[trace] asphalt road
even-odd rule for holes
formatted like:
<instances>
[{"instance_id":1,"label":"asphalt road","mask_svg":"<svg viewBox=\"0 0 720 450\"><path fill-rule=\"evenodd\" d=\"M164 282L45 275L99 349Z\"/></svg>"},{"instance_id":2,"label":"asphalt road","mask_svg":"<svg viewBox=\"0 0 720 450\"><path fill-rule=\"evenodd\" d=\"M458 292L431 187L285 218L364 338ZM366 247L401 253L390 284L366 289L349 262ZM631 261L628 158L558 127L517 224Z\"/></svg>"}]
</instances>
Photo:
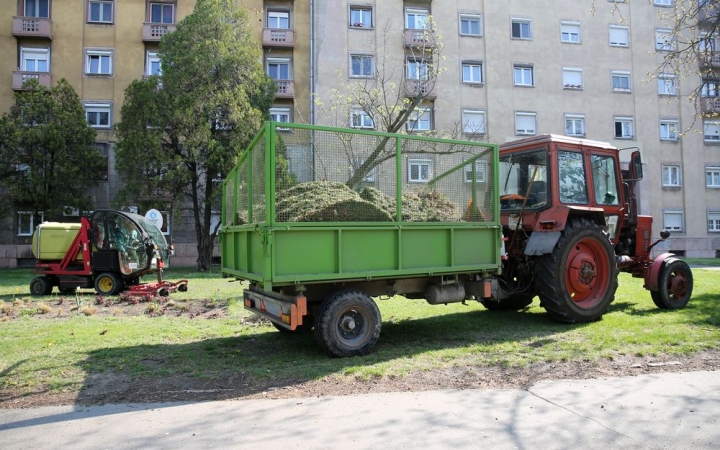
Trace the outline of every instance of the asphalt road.
<instances>
[{"instance_id":1,"label":"asphalt road","mask_svg":"<svg viewBox=\"0 0 720 450\"><path fill-rule=\"evenodd\" d=\"M424 448L559 449L720 449L720 372L687 372L585 380L543 381L525 390L456 390L274 400L234 400L188 404L138 404L89 407L49 407L15 410L0 410L0 446L4 449L185 449L208 448L267 449L377 449Z\"/></svg>"}]
</instances>

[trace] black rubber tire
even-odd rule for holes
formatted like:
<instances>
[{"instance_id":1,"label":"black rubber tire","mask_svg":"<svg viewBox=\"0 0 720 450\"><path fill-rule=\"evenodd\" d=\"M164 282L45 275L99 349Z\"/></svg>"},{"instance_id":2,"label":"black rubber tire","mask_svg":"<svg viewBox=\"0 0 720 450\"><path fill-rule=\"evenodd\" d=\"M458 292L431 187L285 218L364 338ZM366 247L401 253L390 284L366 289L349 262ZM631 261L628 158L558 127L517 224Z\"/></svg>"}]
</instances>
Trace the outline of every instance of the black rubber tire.
<instances>
[{"instance_id":1,"label":"black rubber tire","mask_svg":"<svg viewBox=\"0 0 720 450\"><path fill-rule=\"evenodd\" d=\"M355 290L344 290L331 295L322 303L315 317L315 336L320 347L334 357L347 357L365 355L371 352L379 339L381 328L381 317L379 309L371 297L361 291Z\"/></svg>"},{"instance_id":2,"label":"black rubber tire","mask_svg":"<svg viewBox=\"0 0 720 450\"><path fill-rule=\"evenodd\" d=\"M651 291L651 297L656 306L662 309L677 309L685 307L689 301L693 290L693 277L690 267L682 260L675 259L664 264L660 271L658 283L659 291Z\"/></svg>"},{"instance_id":3,"label":"black rubber tire","mask_svg":"<svg viewBox=\"0 0 720 450\"><path fill-rule=\"evenodd\" d=\"M100 274L96 277L94 282L95 290L98 295L117 295L123 290L123 283L119 275L112 272L105 272Z\"/></svg>"},{"instance_id":4,"label":"black rubber tire","mask_svg":"<svg viewBox=\"0 0 720 450\"><path fill-rule=\"evenodd\" d=\"M584 218L576 218L568 221L552 253L540 257L537 262L537 270L536 285L541 304L552 318L561 322L572 323L590 322L600 319L614 299L618 284L618 272L613 247L607 236L596 223ZM569 284L588 290L580 295L568 288ZM582 269L571 264L582 265ZM587 293L587 298L580 300ZM603 270L609 273L602 274ZM574 272L570 271L571 266Z\"/></svg>"},{"instance_id":5,"label":"black rubber tire","mask_svg":"<svg viewBox=\"0 0 720 450\"><path fill-rule=\"evenodd\" d=\"M36 277L31 281L30 286L30 294L33 296L39 296L50 295L53 289L53 285L50 279L46 277Z\"/></svg>"},{"instance_id":6,"label":"black rubber tire","mask_svg":"<svg viewBox=\"0 0 720 450\"><path fill-rule=\"evenodd\" d=\"M529 296L515 296L504 298L498 302L490 300L481 300L480 303L487 309L493 311L516 311L524 309L532 303L534 296Z\"/></svg>"},{"instance_id":7,"label":"black rubber tire","mask_svg":"<svg viewBox=\"0 0 720 450\"><path fill-rule=\"evenodd\" d=\"M310 316L305 316L303 319L303 324L299 326L294 330L291 330L282 326L272 322L272 325L280 332L284 334L292 335L299 334L306 334L311 332L313 328L314 324L313 325L314 319Z\"/></svg>"}]
</instances>

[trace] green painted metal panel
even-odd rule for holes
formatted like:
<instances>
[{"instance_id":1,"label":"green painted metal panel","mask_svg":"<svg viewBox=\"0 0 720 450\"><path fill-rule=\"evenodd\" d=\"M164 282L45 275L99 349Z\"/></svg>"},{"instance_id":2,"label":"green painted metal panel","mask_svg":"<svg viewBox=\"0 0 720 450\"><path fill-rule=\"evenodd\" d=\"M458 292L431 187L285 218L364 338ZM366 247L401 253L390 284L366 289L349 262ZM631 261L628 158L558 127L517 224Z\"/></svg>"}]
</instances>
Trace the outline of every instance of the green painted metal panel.
<instances>
[{"instance_id":1,"label":"green painted metal panel","mask_svg":"<svg viewBox=\"0 0 720 450\"><path fill-rule=\"evenodd\" d=\"M431 268L435 267L439 268L451 266L450 228L446 229L403 229L401 235L401 253L403 269L427 268Z\"/></svg>"},{"instance_id":2,"label":"green painted metal panel","mask_svg":"<svg viewBox=\"0 0 720 450\"><path fill-rule=\"evenodd\" d=\"M338 272L338 253L337 230L320 228L316 230L275 230L273 255L274 265L274 275L283 276L331 274Z\"/></svg>"},{"instance_id":3,"label":"green painted metal panel","mask_svg":"<svg viewBox=\"0 0 720 450\"><path fill-rule=\"evenodd\" d=\"M499 232L494 229L479 230L465 229L455 229L454 232L453 244L454 266L474 265L485 264L495 264L499 256L500 249L498 248L499 236Z\"/></svg>"},{"instance_id":4,"label":"green painted metal panel","mask_svg":"<svg viewBox=\"0 0 720 450\"><path fill-rule=\"evenodd\" d=\"M398 269L397 257L398 253L398 231L394 229L363 230L343 229L341 234L340 245L342 268L345 273L391 270Z\"/></svg>"}]
</instances>

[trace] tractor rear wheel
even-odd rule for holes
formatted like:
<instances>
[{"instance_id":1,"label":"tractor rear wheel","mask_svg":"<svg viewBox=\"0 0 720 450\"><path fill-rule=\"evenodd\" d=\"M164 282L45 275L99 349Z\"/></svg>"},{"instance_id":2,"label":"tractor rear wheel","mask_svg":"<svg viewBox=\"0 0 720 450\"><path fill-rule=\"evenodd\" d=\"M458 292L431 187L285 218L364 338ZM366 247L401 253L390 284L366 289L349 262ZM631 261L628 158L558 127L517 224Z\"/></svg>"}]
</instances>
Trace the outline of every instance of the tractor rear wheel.
<instances>
[{"instance_id":1,"label":"tractor rear wheel","mask_svg":"<svg viewBox=\"0 0 720 450\"><path fill-rule=\"evenodd\" d=\"M381 318L379 309L371 297L361 291L355 290L345 290L333 294L323 301L315 317L315 337L321 347L333 356L338 357L347 357L369 354L379 339L381 328Z\"/></svg>"},{"instance_id":2,"label":"tractor rear wheel","mask_svg":"<svg viewBox=\"0 0 720 450\"><path fill-rule=\"evenodd\" d=\"M601 318L614 298L618 284L617 280L618 272L611 242L597 223L584 218L576 218L568 221L552 253L540 257L537 262L537 289L542 305L551 317L559 321L571 323L593 321Z\"/></svg>"},{"instance_id":3,"label":"tractor rear wheel","mask_svg":"<svg viewBox=\"0 0 720 450\"><path fill-rule=\"evenodd\" d=\"M52 293L53 285L49 278L45 277L36 277L31 281L30 286L30 292L32 296L39 296L48 295Z\"/></svg>"},{"instance_id":4,"label":"tractor rear wheel","mask_svg":"<svg viewBox=\"0 0 720 450\"><path fill-rule=\"evenodd\" d=\"M692 293L693 287L693 276L690 268L684 261L676 259L665 264L660 271L658 283L659 291L651 291L651 296L657 307L664 309L676 309L683 308L688 302Z\"/></svg>"},{"instance_id":5,"label":"tractor rear wheel","mask_svg":"<svg viewBox=\"0 0 720 450\"><path fill-rule=\"evenodd\" d=\"M95 289L98 295L117 295L122 291L123 283L120 277L116 274L112 272L104 272L96 276L95 283Z\"/></svg>"}]
</instances>

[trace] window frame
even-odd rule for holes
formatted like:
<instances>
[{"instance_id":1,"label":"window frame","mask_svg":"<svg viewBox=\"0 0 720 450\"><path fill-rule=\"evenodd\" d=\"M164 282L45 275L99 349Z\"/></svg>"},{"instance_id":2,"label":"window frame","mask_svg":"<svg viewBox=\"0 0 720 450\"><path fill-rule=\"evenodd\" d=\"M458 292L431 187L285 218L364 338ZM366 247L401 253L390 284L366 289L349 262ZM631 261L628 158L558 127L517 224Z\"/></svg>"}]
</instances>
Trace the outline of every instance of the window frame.
<instances>
[{"instance_id":1,"label":"window frame","mask_svg":"<svg viewBox=\"0 0 720 450\"><path fill-rule=\"evenodd\" d=\"M431 65L426 59L420 58L412 57L407 59L406 60L406 72L405 76L407 80L420 81L428 81L430 78Z\"/></svg>"},{"instance_id":2,"label":"window frame","mask_svg":"<svg viewBox=\"0 0 720 450\"><path fill-rule=\"evenodd\" d=\"M94 24L107 25L114 24L114 15L115 4L114 0L87 0L86 6L87 8L87 13L86 22L89 24ZM96 20L92 20L92 7L94 3L100 5L100 9L99 13L102 17L105 7L109 6L110 10L110 20L108 21L100 19Z\"/></svg>"},{"instance_id":3,"label":"window frame","mask_svg":"<svg viewBox=\"0 0 720 450\"><path fill-rule=\"evenodd\" d=\"M361 109L353 109L350 113L349 128L358 129L375 129L374 121L371 115L367 114L368 113ZM356 125L355 118L359 119L359 125ZM369 120L369 124L366 123L366 120Z\"/></svg>"},{"instance_id":4,"label":"window frame","mask_svg":"<svg viewBox=\"0 0 720 450\"><path fill-rule=\"evenodd\" d=\"M710 233L716 233L720 232L720 209L709 209L707 212L707 231Z\"/></svg>"},{"instance_id":5,"label":"window frame","mask_svg":"<svg viewBox=\"0 0 720 450\"><path fill-rule=\"evenodd\" d=\"M47 15L43 16L41 13L40 2L41 4L42 0L22 0L23 13L23 17L44 18L49 19L51 15L51 0L47 0ZM27 6L29 1L31 1L37 5L36 8L38 11L37 15L29 15Z\"/></svg>"},{"instance_id":6,"label":"window frame","mask_svg":"<svg viewBox=\"0 0 720 450\"><path fill-rule=\"evenodd\" d=\"M430 10L425 8L409 7L404 9L404 21L405 29L412 30L423 30L427 29L428 19L430 15ZM424 16L423 23L421 27L413 26L412 28L410 25L410 16ZM414 23L417 20L413 20Z\"/></svg>"},{"instance_id":7,"label":"window frame","mask_svg":"<svg viewBox=\"0 0 720 450\"><path fill-rule=\"evenodd\" d=\"M512 17L510 20L511 34L510 32L511 39L522 40L533 40L533 34L532 19L516 17ZM527 36L523 31L523 25L527 25ZM515 28L516 24L518 27L518 36L515 35Z\"/></svg>"},{"instance_id":8,"label":"window frame","mask_svg":"<svg viewBox=\"0 0 720 450\"><path fill-rule=\"evenodd\" d=\"M288 30L292 29L292 22L291 13L288 9L283 9L267 8L265 16L267 28L272 29L277 29ZM283 14L287 20L287 27L271 26L271 15L277 15L278 19Z\"/></svg>"},{"instance_id":9,"label":"window frame","mask_svg":"<svg viewBox=\"0 0 720 450\"><path fill-rule=\"evenodd\" d=\"M685 229L684 222L684 211L681 209L663 209L663 229L664 229L673 233L684 233ZM680 224L678 228L672 227L672 228L667 226L667 215L679 215L680 219Z\"/></svg>"},{"instance_id":10,"label":"window frame","mask_svg":"<svg viewBox=\"0 0 720 450\"><path fill-rule=\"evenodd\" d=\"M583 69L578 67L562 67L562 77L563 89L568 90L584 90L584 78ZM578 85L569 83L566 79L566 75L570 75L572 74L579 74L580 84Z\"/></svg>"},{"instance_id":11,"label":"window frame","mask_svg":"<svg viewBox=\"0 0 720 450\"><path fill-rule=\"evenodd\" d=\"M670 163L662 163L661 166L661 186L664 188L682 188L682 172L680 164Z\"/></svg>"},{"instance_id":12,"label":"window frame","mask_svg":"<svg viewBox=\"0 0 720 450\"><path fill-rule=\"evenodd\" d=\"M720 164L716 165L707 165L705 168L706 188L713 189L720 189Z\"/></svg>"},{"instance_id":13,"label":"window frame","mask_svg":"<svg viewBox=\"0 0 720 450\"><path fill-rule=\"evenodd\" d=\"M432 178L433 168L433 163L432 159L424 158L412 157L407 158L407 183L425 183L429 182ZM420 167L427 166L427 174L424 179L422 175L422 170L418 170L418 177L413 177L413 166L418 166Z\"/></svg>"},{"instance_id":14,"label":"window frame","mask_svg":"<svg viewBox=\"0 0 720 450\"><path fill-rule=\"evenodd\" d=\"M679 119L660 119L660 128L659 132L661 141L668 141L675 142L680 140L679 132ZM662 131L667 127L667 132Z\"/></svg>"},{"instance_id":15,"label":"window frame","mask_svg":"<svg viewBox=\"0 0 720 450\"><path fill-rule=\"evenodd\" d=\"M630 40L629 27L620 25L608 25L608 31L609 45L612 47L626 48L630 47ZM622 43L621 41L613 42L613 34L612 30L621 31L623 32L625 40Z\"/></svg>"},{"instance_id":16,"label":"window frame","mask_svg":"<svg viewBox=\"0 0 720 450\"><path fill-rule=\"evenodd\" d=\"M613 117L614 125L614 133L613 135L615 139L631 140L635 138L634 117L630 116L622 116L618 115ZM629 124L631 133L628 135L624 135L625 128L624 124ZM621 127L621 132L619 136L617 132L619 123Z\"/></svg>"},{"instance_id":17,"label":"window frame","mask_svg":"<svg viewBox=\"0 0 720 450\"><path fill-rule=\"evenodd\" d=\"M290 107L274 106L269 109L269 116L271 121L283 123L292 123L292 112ZM286 116L288 120L276 120L281 116ZM278 130L285 131L289 130L289 128L277 128Z\"/></svg>"},{"instance_id":18,"label":"window frame","mask_svg":"<svg viewBox=\"0 0 720 450\"><path fill-rule=\"evenodd\" d=\"M158 1L149 1L147 7L147 15L148 23L157 24L176 24L177 7L176 2ZM172 16L170 21L168 22L164 20L164 7L161 11L161 21L157 22L153 21L153 6L165 7L164 6L172 6Z\"/></svg>"},{"instance_id":19,"label":"window frame","mask_svg":"<svg viewBox=\"0 0 720 450\"><path fill-rule=\"evenodd\" d=\"M674 37L672 35L672 30L665 28L655 28L655 51L674 51L676 46ZM669 35L671 39L662 39L663 36L667 36Z\"/></svg>"},{"instance_id":20,"label":"window frame","mask_svg":"<svg viewBox=\"0 0 720 450\"><path fill-rule=\"evenodd\" d=\"M348 17L349 21L349 28L366 29L374 29L374 10L373 6L369 5L354 5L350 4L349 7L349 13ZM369 17L370 21L369 25L365 25L365 21L357 22L353 21L353 12L369 12Z\"/></svg>"},{"instance_id":21,"label":"window frame","mask_svg":"<svg viewBox=\"0 0 720 450\"><path fill-rule=\"evenodd\" d=\"M375 61L374 54L370 53L349 53L349 78L363 78L367 79L375 77ZM363 59L369 58L370 61L369 74L364 74L364 70L359 74L354 74L354 67L353 60L356 58L362 58L359 68L363 68L366 66L362 62Z\"/></svg>"},{"instance_id":22,"label":"window frame","mask_svg":"<svg viewBox=\"0 0 720 450\"><path fill-rule=\"evenodd\" d=\"M50 73L50 63L51 51L50 47L46 47L42 48L38 47L30 47L20 46L20 65L21 71L28 72L46 73ZM26 63L27 58L26 58L29 54L40 55L46 55L45 63L46 61L47 71L33 70L27 70ZM34 60L35 62L43 60L39 58Z\"/></svg>"},{"instance_id":23,"label":"window frame","mask_svg":"<svg viewBox=\"0 0 720 450\"><path fill-rule=\"evenodd\" d=\"M484 32L483 27L482 18L482 14L478 13L459 13L458 22L459 27L458 32L460 36L475 37L482 37ZM463 20L470 24L477 22L478 32L476 33L468 32L463 32Z\"/></svg>"},{"instance_id":24,"label":"window frame","mask_svg":"<svg viewBox=\"0 0 720 450\"><path fill-rule=\"evenodd\" d=\"M487 164L485 160L478 159L474 161L476 178L475 176L475 183L487 183ZM463 183L472 183L473 181L471 176L472 172L472 164L468 162L463 168Z\"/></svg>"},{"instance_id":25,"label":"window frame","mask_svg":"<svg viewBox=\"0 0 720 450\"><path fill-rule=\"evenodd\" d=\"M159 76L162 74L162 70L160 58L158 52L146 51L146 68L145 72L146 76L151 76L155 75ZM153 74L151 70L152 64L157 61L158 67L158 73Z\"/></svg>"},{"instance_id":26,"label":"window frame","mask_svg":"<svg viewBox=\"0 0 720 450\"><path fill-rule=\"evenodd\" d=\"M461 62L461 81L463 84L480 85L484 84L483 62L474 60L467 60ZM473 75L472 70L473 68L477 68L479 80L470 79L466 79L466 68L470 70L469 75Z\"/></svg>"},{"instance_id":27,"label":"window frame","mask_svg":"<svg viewBox=\"0 0 720 450\"><path fill-rule=\"evenodd\" d=\"M522 136L530 136L537 135L537 112L520 111L516 111L514 115L515 121L515 135ZM520 129L518 119L522 118L532 118L533 126L533 130L527 129Z\"/></svg>"},{"instance_id":28,"label":"window frame","mask_svg":"<svg viewBox=\"0 0 720 450\"><path fill-rule=\"evenodd\" d=\"M462 128L464 134L480 136L487 134L487 119L485 110L478 108L463 108L461 111ZM476 116L481 119L477 121L471 121L468 116Z\"/></svg>"},{"instance_id":29,"label":"window frame","mask_svg":"<svg viewBox=\"0 0 720 450\"><path fill-rule=\"evenodd\" d=\"M671 74L658 74L657 80L658 94L662 96L677 96L678 92L676 80L676 76ZM670 87L670 89L667 88Z\"/></svg>"},{"instance_id":30,"label":"window frame","mask_svg":"<svg viewBox=\"0 0 720 450\"><path fill-rule=\"evenodd\" d=\"M34 212L30 211L17 211L16 216L17 223L16 230L16 236L32 236L34 232L35 228L34 219ZM29 221L28 225L30 230L21 230L21 216L29 216ZM38 211L40 218L41 224L44 220L44 211Z\"/></svg>"},{"instance_id":31,"label":"window frame","mask_svg":"<svg viewBox=\"0 0 720 450\"><path fill-rule=\"evenodd\" d=\"M580 137L586 137L586 118L584 114L575 114L569 113L564 115L565 127L565 133L567 136ZM579 123L581 128L582 129L580 133L570 133L568 125L571 120L573 124L573 128L577 128L577 123Z\"/></svg>"},{"instance_id":32,"label":"window frame","mask_svg":"<svg viewBox=\"0 0 720 450\"><path fill-rule=\"evenodd\" d=\"M273 57L271 58L266 58L265 66L266 68L266 74L274 80L279 80L288 81L293 80L292 67L292 62L291 58L279 57ZM271 65L278 65L278 67L282 65L287 65L288 78L273 78L270 74L270 69Z\"/></svg>"},{"instance_id":33,"label":"window frame","mask_svg":"<svg viewBox=\"0 0 720 450\"><path fill-rule=\"evenodd\" d=\"M431 131L433 128L432 108L428 106L429 107L416 107L415 109L411 114L406 123L406 130L409 132L420 132ZM421 128L417 126L417 125L427 123L427 128ZM415 122L416 126L411 126L411 122Z\"/></svg>"},{"instance_id":34,"label":"window frame","mask_svg":"<svg viewBox=\"0 0 720 450\"><path fill-rule=\"evenodd\" d=\"M98 129L108 129L112 128L113 122L113 113L112 115L113 106L112 102L84 102L83 105L85 112L86 121L91 128ZM108 124L91 124L88 114L93 113L101 114L107 112L108 116Z\"/></svg>"},{"instance_id":35,"label":"window frame","mask_svg":"<svg viewBox=\"0 0 720 450\"><path fill-rule=\"evenodd\" d=\"M531 64L517 63L513 65L513 85L519 87L535 87L534 66ZM518 83L518 72L519 70L521 75L522 73L521 81L524 81L526 72L530 74L530 83Z\"/></svg>"},{"instance_id":36,"label":"window frame","mask_svg":"<svg viewBox=\"0 0 720 450\"><path fill-rule=\"evenodd\" d=\"M663 7L670 7L674 6L674 0L654 0L653 2L654 6Z\"/></svg>"},{"instance_id":37,"label":"window frame","mask_svg":"<svg viewBox=\"0 0 720 450\"><path fill-rule=\"evenodd\" d=\"M105 49L85 48L85 67L84 76L111 77L114 75L114 49ZM98 57L98 70L102 70L102 57L108 57L108 72L91 72L92 60L93 57Z\"/></svg>"},{"instance_id":38,"label":"window frame","mask_svg":"<svg viewBox=\"0 0 720 450\"><path fill-rule=\"evenodd\" d=\"M582 44L581 23L576 21L561 21L560 33L561 41L562 43L573 44ZM563 31L563 27L573 28L571 30ZM572 39L573 36L577 36L577 40ZM576 33L572 32L576 29ZM567 39L564 37L567 35Z\"/></svg>"},{"instance_id":39,"label":"window frame","mask_svg":"<svg viewBox=\"0 0 720 450\"><path fill-rule=\"evenodd\" d=\"M617 71L613 70L615 71L611 71L611 86L612 92L619 93L632 93L632 86L631 71ZM615 78L622 79L627 79L628 88L615 87Z\"/></svg>"},{"instance_id":40,"label":"window frame","mask_svg":"<svg viewBox=\"0 0 720 450\"><path fill-rule=\"evenodd\" d=\"M712 144L720 143L720 120L705 119L703 122L703 139L704 143L714 143ZM714 134L709 136L708 132L708 125L712 125L714 129ZM712 136L709 140L708 137L710 136Z\"/></svg>"}]
</instances>

